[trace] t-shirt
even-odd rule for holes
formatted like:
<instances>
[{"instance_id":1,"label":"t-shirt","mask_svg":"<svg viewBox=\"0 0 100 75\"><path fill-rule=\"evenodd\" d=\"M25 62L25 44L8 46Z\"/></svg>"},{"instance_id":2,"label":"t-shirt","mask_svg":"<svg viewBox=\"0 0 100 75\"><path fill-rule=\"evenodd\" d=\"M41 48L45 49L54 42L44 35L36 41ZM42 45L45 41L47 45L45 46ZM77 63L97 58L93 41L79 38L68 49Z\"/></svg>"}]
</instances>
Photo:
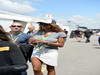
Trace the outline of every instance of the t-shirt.
<instances>
[{"instance_id":1,"label":"t-shirt","mask_svg":"<svg viewBox=\"0 0 100 75\"><path fill-rule=\"evenodd\" d=\"M34 37L35 38L41 40L45 40L51 42L57 42L58 38L61 37L66 37L66 34L63 32L57 32L59 33L54 32L48 36L47 37L43 37L45 36L40 32L39 32L35 34ZM58 49L58 47L50 46L47 45L42 43L38 43L36 46L38 49L40 46L40 49L48 48L49 49Z\"/></svg>"},{"instance_id":2,"label":"t-shirt","mask_svg":"<svg viewBox=\"0 0 100 75\"><path fill-rule=\"evenodd\" d=\"M21 33L17 35L10 34L12 35L10 36L12 40L16 42L18 44L25 44L29 41L27 40L32 36L30 35L25 33Z\"/></svg>"}]
</instances>

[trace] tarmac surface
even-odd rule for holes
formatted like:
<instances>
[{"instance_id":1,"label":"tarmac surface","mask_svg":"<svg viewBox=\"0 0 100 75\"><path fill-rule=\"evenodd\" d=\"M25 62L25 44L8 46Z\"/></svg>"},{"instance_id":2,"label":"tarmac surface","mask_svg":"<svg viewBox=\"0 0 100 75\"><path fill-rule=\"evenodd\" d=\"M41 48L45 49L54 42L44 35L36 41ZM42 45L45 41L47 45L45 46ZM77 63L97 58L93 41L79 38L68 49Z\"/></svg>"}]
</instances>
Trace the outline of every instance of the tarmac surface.
<instances>
[{"instance_id":1,"label":"tarmac surface","mask_svg":"<svg viewBox=\"0 0 100 75\"><path fill-rule=\"evenodd\" d=\"M83 40L80 42L78 42L74 39L67 38L69 39L67 39L65 44L64 47L59 49L59 53L58 66L56 68L56 72L57 74L55 75L100 75L100 46L98 44L98 37L94 35L94 36L91 37L91 42L89 43L85 43L85 39L81 39ZM34 75L33 72L32 68L31 63L28 63L29 67L28 72L27 70L28 74L29 75ZM44 72L44 75L48 75L46 73L46 69Z\"/></svg>"}]
</instances>

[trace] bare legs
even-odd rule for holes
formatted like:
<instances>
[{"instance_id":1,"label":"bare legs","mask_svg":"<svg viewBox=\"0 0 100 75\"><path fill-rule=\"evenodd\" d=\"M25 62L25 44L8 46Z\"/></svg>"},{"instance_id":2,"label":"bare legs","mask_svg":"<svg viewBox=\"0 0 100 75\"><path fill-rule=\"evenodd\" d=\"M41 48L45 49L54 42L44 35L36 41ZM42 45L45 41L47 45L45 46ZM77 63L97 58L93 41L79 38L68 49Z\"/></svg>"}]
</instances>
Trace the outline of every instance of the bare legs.
<instances>
[{"instance_id":1,"label":"bare legs","mask_svg":"<svg viewBox=\"0 0 100 75\"><path fill-rule=\"evenodd\" d=\"M48 75L56 75L55 71L55 67L53 66L51 66L47 65L47 67Z\"/></svg>"},{"instance_id":2,"label":"bare legs","mask_svg":"<svg viewBox=\"0 0 100 75\"><path fill-rule=\"evenodd\" d=\"M34 73L34 75L43 75L42 70L41 72L42 63L38 58L34 57L32 58L32 62Z\"/></svg>"},{"instance_id":3,"label":"bare legs","mask_svg":"<svg viewBox=\"0 0 100 75\"><path fill-rule=\"evenodd\" d=\"M41 72L42 64L42 63L38 58L34 57L32 58L32 62L34 73L34 75L43 75L42 70ZM55 67L53 66L47 65L47 69L48 73L47 75L56 75L55 71Z\"/></svg>"}]
</instances>

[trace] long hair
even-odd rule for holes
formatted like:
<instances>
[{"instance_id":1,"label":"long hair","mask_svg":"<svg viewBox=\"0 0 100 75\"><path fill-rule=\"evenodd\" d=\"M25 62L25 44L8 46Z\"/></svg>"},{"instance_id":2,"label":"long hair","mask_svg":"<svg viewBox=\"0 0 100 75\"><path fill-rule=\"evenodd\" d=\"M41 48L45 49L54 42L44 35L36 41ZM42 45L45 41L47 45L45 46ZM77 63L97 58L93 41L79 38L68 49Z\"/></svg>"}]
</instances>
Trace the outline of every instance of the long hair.
<instances>
[{"instance_id":1,"label":"long hair","mask_svg":"<svg viewBox=\"0 0 100 75\"><path fill-rule=\"evenodd\" d=\"M41 29L39 31L45 32L45 30L49 32L63 32L63 30L58 26L60 25L48 23L39 22L39 27L40 25L39 29Z\"/></svg>"},{"instance_id":2,"label":"long hair","mask_svg":"<svg viewBox=\"0 0 100 75\"><path fill-rule=\"evenodd\" d=\"M59 25L55 24L49 24L51 25L51 29L50 27L51 31L56 32L63 32L63 31L62 27L61 29Z\"/></svg>"},{"instance_id":3,"label":"long hair","mask_svg":"<svg viewBox=\"0 0 100 75\"><path fill-rule=\"evenodd\" d=\"M6 32L5 32L4 28L0 25L0 40L3 41L10 41L10 38L8 36L10 35Z\"/></svg>"}]
</instances>

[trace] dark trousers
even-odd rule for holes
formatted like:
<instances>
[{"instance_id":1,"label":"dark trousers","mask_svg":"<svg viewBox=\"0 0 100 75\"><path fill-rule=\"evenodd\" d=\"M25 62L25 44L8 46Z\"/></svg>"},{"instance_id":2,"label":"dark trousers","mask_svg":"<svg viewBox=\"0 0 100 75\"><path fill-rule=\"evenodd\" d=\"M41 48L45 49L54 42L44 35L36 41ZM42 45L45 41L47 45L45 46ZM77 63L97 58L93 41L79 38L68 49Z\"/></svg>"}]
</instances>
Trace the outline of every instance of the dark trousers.
<instances>
[{"instance_id":1,"label":"dark trousers","mask_svg":"<svg viewBox=\"0 0 100 75\"><path fill-rule=\"evenodd\" d=\"M100 44L100 38L99 36L98 40L99 46Z\"/></svg>"},{"instance_id":2,"label":"dark trousers","mask_svg":"<svg viewBox=\"0 0 100 75\"><path fill-rule=\"evenodd\" d=\"M86 43L90 42L90 36L86 36L86 42L85 40Z\"/></svg>"},{"instance_id":3,"label":"dark trousers","mask_svg":"<svg viewBox=\"0 0 100 75\"><path fill-rule=\"evenodd\" d=\"M26 72L22 72L21 75L27 75L27 72L25 71Z\"/></svg>"}]
</instances>

